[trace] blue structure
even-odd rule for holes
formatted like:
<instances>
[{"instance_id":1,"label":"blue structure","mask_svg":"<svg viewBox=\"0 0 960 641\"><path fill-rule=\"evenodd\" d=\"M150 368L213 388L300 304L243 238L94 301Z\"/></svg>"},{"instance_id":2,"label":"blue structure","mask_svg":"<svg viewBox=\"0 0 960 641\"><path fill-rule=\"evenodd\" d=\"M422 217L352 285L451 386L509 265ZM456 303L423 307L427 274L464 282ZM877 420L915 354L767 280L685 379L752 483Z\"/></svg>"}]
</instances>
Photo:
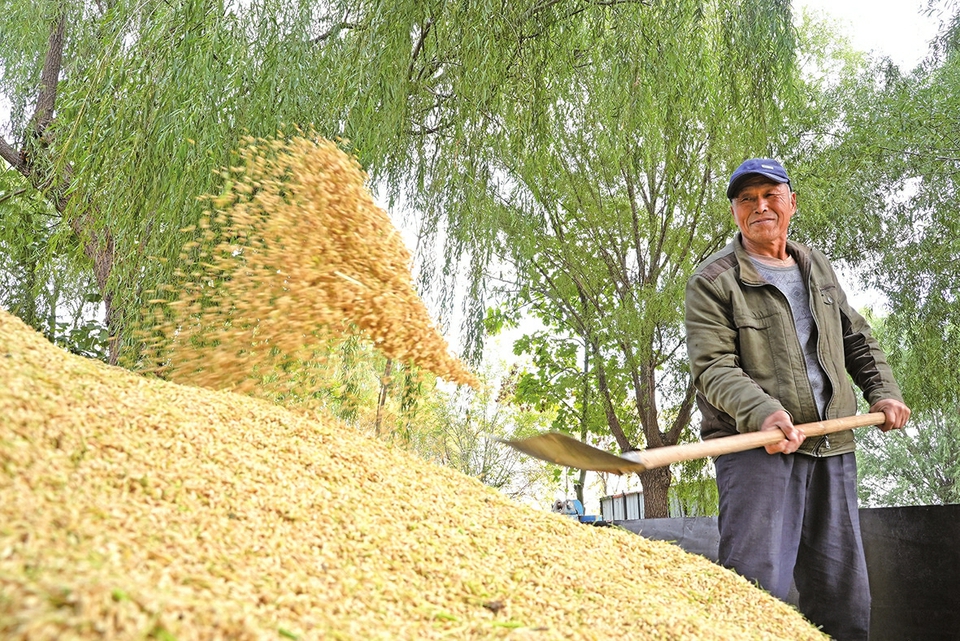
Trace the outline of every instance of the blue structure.
<instances>
[{"instance_id":1,"label":"blue structure","mask_svg":"<svg viewBox=\"0 0 960 641\"><path fill-rule=\"evenodd\" d=\"M553 507L553 511L559 513L575 518L582 523L589 523L593 524L603 522L602 516L592 515L585 515L585 510L580 500L576 499L559 500L558 498Z\"/></svg>"}]
</instances>

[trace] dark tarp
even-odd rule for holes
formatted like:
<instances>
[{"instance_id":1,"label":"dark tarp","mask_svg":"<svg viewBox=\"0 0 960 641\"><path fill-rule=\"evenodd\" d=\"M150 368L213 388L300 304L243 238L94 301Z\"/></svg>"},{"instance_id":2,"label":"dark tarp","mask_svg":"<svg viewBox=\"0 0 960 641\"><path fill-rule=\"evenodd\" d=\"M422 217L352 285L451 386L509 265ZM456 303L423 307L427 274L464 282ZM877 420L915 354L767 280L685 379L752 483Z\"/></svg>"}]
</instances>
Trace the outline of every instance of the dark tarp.
<instances>
[{"instance_id":1,"label":"dark tarp","mask_svg":"<svg viewBox=\"0 0 960 641\"><path fill-rule=\"evenodd\" d=\"M960 505L860 509L861 526L870 579L872 599L871 624L871 641L960 641Z\"/></svg>"}]
</instances>

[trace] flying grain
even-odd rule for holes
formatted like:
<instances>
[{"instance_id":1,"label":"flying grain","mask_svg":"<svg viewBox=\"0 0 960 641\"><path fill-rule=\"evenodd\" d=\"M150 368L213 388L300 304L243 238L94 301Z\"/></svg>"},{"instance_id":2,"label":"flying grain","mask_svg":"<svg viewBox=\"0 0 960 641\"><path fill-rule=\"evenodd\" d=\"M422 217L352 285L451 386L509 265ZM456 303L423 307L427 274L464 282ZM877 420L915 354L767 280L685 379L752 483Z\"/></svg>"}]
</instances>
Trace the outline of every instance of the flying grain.
<instances>
[{"instance_id":1,"label":"flying grain","mask_svg":"<svg viewBox=\"0 0 960 641\"><path fill-rule=\"evenodd\" d=\"M359 334L389 358L419 366L453 383L478 386L477 379L450 351L411 282L409 252L385 211L376 204L366 185L366 176L356 160L330 141L310 136L270 139L246 139L236 164L224 172L224 192L208 199L212 206L199 225L199 241L186 246L178 281L155 299L160 313L148 324L147 368L171 380L218 389L232 389L274 399L310 386L311 367L344 336Z\"/></svg>"}]
</instances>

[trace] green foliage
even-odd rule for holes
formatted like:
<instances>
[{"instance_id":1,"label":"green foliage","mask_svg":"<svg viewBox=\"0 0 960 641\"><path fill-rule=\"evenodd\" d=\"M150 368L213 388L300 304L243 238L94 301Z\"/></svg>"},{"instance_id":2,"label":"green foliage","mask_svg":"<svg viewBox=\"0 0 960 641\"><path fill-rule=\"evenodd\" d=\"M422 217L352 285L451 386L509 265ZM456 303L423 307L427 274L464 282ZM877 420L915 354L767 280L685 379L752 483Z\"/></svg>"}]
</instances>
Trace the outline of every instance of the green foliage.
<instances>
[{"instance_id":1,"label":"green foliage","mask_svg":"<svg viewBox=\"0 0 960 641\"><path fill-rule=\"evenodd\" d=\"M202 209L195 196L220 190L215 168L228 165L241 135L267 136L283 125L312 123L321 136L350 138L362 162L398 197L402 192L424 216L423 232L444 235L449 262L438 272L452 277L462 257L475 266L467 272L468 346L477 347L487 290L482 269L502 245L499 235L528 210L516 200L547 176L563 180L558 159L577 159L600 179L592 192L597 197L625 163L650 169L668 164L668 175L701 175L717 165L690 164L688 157L717 158L761 141L777 121L777 105L766 98L791 62L792 35L787 4L750 0L709 3L586 2L452 3L394 0L388 6L373 2L286 3L275 0L238 5L218 0L92 4L5 0L0 25L5 42L17 43L0 53L1 88L15 106L10 131L24 141L47 44L46 32L60 8L66 11L66 44L55 118L35 156L36 167L68 181L66 219L83 220L91 232L108 232L116 250L106 286L121 346L131 345L124 328L136 320L145 294L177 268L181 249ZM672 182L657 180L671 194L688 193ZM731 97L742 109L730 109Z\"/></svg>"},{"instance_id":2,"label":"green foliage","mask_svg":"<svg viewBox=\"0 0 960 641\"><path fill-rule=\"evenodd\" d=\"M686 480L674 480L670 487L669 495L671 507L670 514L672 518L688 517L717 516L719 512L719 496L716 481L713 477L701 476L702 477Z\"/></svg>"},{"instance_id":3,"label":"green foliage","mask_svg":"<svg viewBox=\"0 0 960 641\"><path fill-rule=\"evenodd\" d=\"M143 304L143 292L166 280L176 268L183 244L193 239L181 230L197 222L202 207L196 196L214 191L220 178L213 170L228 163L243 134L272 135L283 123L307 123L325 110L301 89L322 82L328 73L312 58L317 49L308 42L313 25L310 14L280 2L247 3L242 8L219 1L74 3L35 0L24 2L5 0L0 11L0 34L5 44L0 55L0 89L13 105L9 139L30 154L32 182L45 191L43 173L67 183L67 206L49 225L68 235L74 222L88 234L110 239L116 249L105 265L110 280L99 291L112 309L112 325L121 346L130 346L132 328ZM30 142L32 105L36 103L40 70L47 54L47 34L60 8L67 12L65 45L54 119L39 143ZM55 255L67 272L90 270L89 257L77 251L81 238L57 245Z\"/></svg>"},{"instance_id":4,"label":"green foliage","mask_svg":"<svg viewBox=\"0 0 960 641\"><path fill-rule=\"evenodd\" d=\"M98 225L109 230L121 258L112 266L111 281L119 327L132 325L142 304L142 292L168 277L179 264L182 246L193 237L180 231L197 223L203 207L197 196L219 191L222 178L214 169L230 165L242 135L270 136L286 124L306 125L325 110L305 88L321 83L327 72L315 60L316 49L309 44L310 19L285 3L263 2L232 9L224 2L195 0L175 3L113 3L106 12L86 11L73 17L54 134L62 146L62 158L74 168L69 217L94 208Z\"/></svg>"},{"instance_id":5,"label":"green foliage","mask_svg":"<svg viewBox=\"0 0 960 641\"><path fill-rule=\"evenodd\" d=\"M960 503L960 487L957 482L960 469L960 422L957 418L958 389L952 372L938 372L934 377L924 360L930 346L916 341L917 328L891 322L891 317L875 317L868 312L867 316L879 341L896 365L898 381L913 412L906 429L887 433L874 429L857 430L858 451L859 493L862 504L876 507Z\"/></svg>"},{"instance_id":6,"label":"green foliage","mask_svg":"<svg viewBox=\"0 0 960 641\"><path fill-rule=\"evenodd\" d=\"M549 421L549 413L537 412L497 402L497 389L486 380L479 391L468 388L449 390L437 389L424 402L416 424L397 434L403 444L428 460L454 468L512 496L529 498L542 494L545 488L556 485L556 470L543 465L498 442L499 438L522 438L543 431ZM488 380L494 377L492 369L487 367Z\"/></svg>"},{"instance_id":7,"label":"green foliage","mask_svg":"<svg viewBox=\"0 0 960 641\"><path fill-rule=\"evenodd\" d=\"M574 339L565 339L546 331L538 331L528 335L523 336L514 343L513 351L517 356L528 356L532 367L514 371L515 380L512 400L522 406L557 413L552 425L555 430L579 434L584 392L582 366L583 345Z\"/></svg>"},{"instance_id":8,"label":"green foliage","mask_svg":"<svg viewBox=\"0 0 960 641\"><path fill-rule=\"evenodd\" d=\"M448 263L438 273L454 277L458 261L469 260L466 312L471 328L480 329L487 305L477 298L489 294L482 277L487 262L528 235L547 211L570 210L607 194L624 169L646 174L659 191L677 199L666 206L701 210L704 189L684 189L683 180L697 185L703 175L725 174L725 164L740 160L747 147L765 146L780 117L772 94L787 96L791 86L793 38L788 4L751 1L651 3L642 2L474 3L394 2L389 14L351 3L332 3L322 22L336 32L337 46L323 49L342 68L361 67L335 89L350 107L346 133L357 145L376 176L386 178L394 197L402 192L423 216L422 233L443 236ZM467 347L475 347L479 331L467 334Z\"/></svg>"},{"instance_id":9,"label":"green foliage","mask_svg":"<svg viewBox=\"0 0 960 641\"><path fill-rule=\"evenodd\" d=\"M89 274L81 270L70 258L77 250L69 233L64 234L53 207L31 188L22 176L10 169L0 170L0 305L59 345L84 356L102 358L106 352L106 333L101 324L92 319L101 301Z\"/></svg>"},{"instance_id":10,"label":"green foliage","mask_svg":"<svg viewBox=\"0 0 960 641\"><path fill-rule=\"evenodd\" d=\"M858 435L859 492L861 503L873 507L887 507L913 505L936 505L960 503L960 423L956 407L948 409L913 413L908 429L885 433L875 430L861 431Z\"/></svg>"},{"instance_id":11,"label":"green foliage","mask_svg":"<svg viewBox=\"0 0 960 641\"><path fill-rule=\"evenodd\" d=\"M493 337L497 335L506 328L516 327L516 320L502 308L492 307L487 309L486 315L484 319L484 335Z\"/></svg>"},{"instance_id":12,"label":"green foliage","mask_svg":"<svg viewBox=\"0 0 960 641\"><path fill-rule=\"evenodd\" d=\"M807 132L793 148L792 165L800 208L792 233L845 263L858 279L855 288L879 292L871 319L913 414L908 431L885 434L870 429L858 432L862 502L873 506L956 502L956 427L954 419L960 383L960 343L956 332L960 322L958 222L960 218L957 150L960 67L956 46L957 18L945 20L945 27L926 60L913 70L902 70L886 60L869 60L835 43L828 30L802 29L827 55L821 58L835 61L830 74L817 75L808 82L809 107L796 129ZM957 17L957 7L942 3Z\"/></svg>"},{"instance_id":13,"label":"green foliage","mask_svg":"<svg viewBox=\"0 0 960 641\"><path fill-rule=\"evenodd\" d=\"M674 517L697 516L716 516L719 512L719 496L713 468L712 459L700 458L671 465L672 479L669 490L670 516ZM679 444L695 442L700 439L697 435L685 432L679 440Z\"/></svg>"}]
</instances>

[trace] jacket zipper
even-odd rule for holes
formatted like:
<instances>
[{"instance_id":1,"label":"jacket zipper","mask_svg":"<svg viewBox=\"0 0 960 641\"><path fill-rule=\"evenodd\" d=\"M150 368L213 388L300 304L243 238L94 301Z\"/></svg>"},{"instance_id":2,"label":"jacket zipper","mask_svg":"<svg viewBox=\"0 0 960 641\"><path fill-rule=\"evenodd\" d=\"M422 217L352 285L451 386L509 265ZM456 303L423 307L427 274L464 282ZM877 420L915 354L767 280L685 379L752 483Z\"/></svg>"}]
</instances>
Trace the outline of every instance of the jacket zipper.
<instances>
[{"instance_id":1,"label":"jacket zipper","mask_svg":"<svg viewBox=\"0 0 960 641\"><path fill-rule=\"evenodd\" d=\"M822 358L820 341L822 336L820 317L814 312L814 293L812 285L811 269L805 276L805 280L808 292L808 303L817 333L816 342L816 353L817 361L828 381L831 387L831 392L824 408L824 415L820 420L826 420L828 416L835 399L836 386L830 371L825 365ZM823 450L829 451L831 447L829 435L823 435L812 451L815 456L823 456Z\"/></svg>"},{"instance_id":2,"label":"jacket zipper","mask_svg":"<svg viewBox=\"0 0 960 641\"><path fill-rule=\"evenodd\" d=\"M808 302L817 332L817 347L816 351L817 361L831 386L831 392L824 409L824 414L828 415L830 407L833 403L835 386L829 372L823 363L820 351L820 339L821 335L819 319L813 310L813 297L809 273L804 274L801 267L801 273L807 287L808 297ZM753 283L741 279L744 285L757 288L768 287L772 288L780 298L790 316L792 329L796 343L799 347L799 337L796 331L796 321L786 296L775 286L768 282L760 283ZM828 434L819 437L816 443L811 450L805 450L809 454L816 457L823 457L822 450L831 450ZM813 391L808 378L805 377L808 390L813 399ZM802 346L800 346L801 361L805 362L802 351ZM826 416L820 417L823 421Z\"/></svg>"}]
</instances>

